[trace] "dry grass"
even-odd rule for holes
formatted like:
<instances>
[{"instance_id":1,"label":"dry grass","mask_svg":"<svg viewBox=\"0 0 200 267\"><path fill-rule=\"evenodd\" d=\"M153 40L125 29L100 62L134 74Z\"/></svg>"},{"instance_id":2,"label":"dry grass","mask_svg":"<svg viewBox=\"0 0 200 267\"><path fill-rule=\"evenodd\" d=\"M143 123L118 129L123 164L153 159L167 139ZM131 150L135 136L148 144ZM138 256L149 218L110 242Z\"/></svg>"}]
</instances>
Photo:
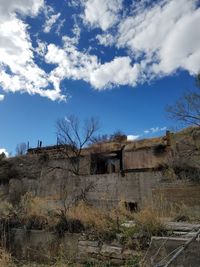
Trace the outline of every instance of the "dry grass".
<instances>
[{"instance_id":1,"label":"dry grass","mask_svg":"<svg viewBox=\"0 0 200 267\"><path fill-rule=\"evenodd\" d=\"M113 230L117 231L119 228L119 224L129 219L133 219L133 213L126 209L124 202L120 201L118 206L110 211L106 211L101 209L95 208L91 206L86 204L84 201L80 201L77 206L70 208L66 215L68 216L66 217L73 219L80 220L86 228L90 227L100 232L103 231L113 231Z\"/></svg>"},{"instance_id":2,"label":"dry grass","mask_svg":"<svg viewBox=\"0 0 200 267\"><path fill-rule=\"evenodd\" d=\"M10 253L9 253L5 250L2 248L0 248L0 266L3 267L16 267L16 266L13 261L11 256Z\"/></svg>"},{"instance_id":3,"label":"dry grass","mask_svg":"<svg viewBox=\"0 0 200 267\"><path fill-rule=\"evenodd\" d=\"M70 208L68 212L67 213L67 217L71 218L72 219L80 220L86 228L87 227L92 227L99 231L100 231L111 228L113 225L113 221L112 219L107 212L104 211L99 209L96 209L86 204L86 203L82 201L80 202L79 202L77 206Z\"/></svg>"},{"instance_id":4,"label":"dry grass","mask_svg":"<svg viewBox=\"0 0 200 267\"><path fill-rule=\"evenodd\" d=\"M118 204L118 206L114 209L111 211L111 216L116 220L118 217L120 221L121 222L126 221L127 219L131 220L134 219L134 213L127 209L125 205L125 201L123 200L121 200Z\"/></svg>"},{"instance_id":5,"label":"dry grass","mask_svg":"<svg viewBox=\"0 0 200 267\"><path fill-rule=\"evenodd\" d=\"M186 220L186 221L195 222L199 222L200 220L200 210L198 206L196 208L194 207L190 207L183 202L185 201L177 202L178 203L171 202L162 195L163 194L158 194L155 200L151 203L151 208L156 211L157 216L161 218L162 221L168 220L175 221L179 218L181 219L182 218Z\"/></svg>"},{"instance_id":6,"label":"dry grass","mask_svg":"<svg viewBox=\"0 0 200 267\"><path fill-rule=\"evenodd\" d=\"M139 229L148 234L148 236L157 235L158 235L164 231L165 227L163 222L156 210L151 207L149 207L147 206L134 216L137 226Z\"/></svg>"},{"instance_id":7,"label":"dry grass","mask_svg":"<svg viewBox=\"0 0 200 267\"><path fill-rule=\"evenodd\" d=\"M0 204L0 218L3 219L7 219L11 217L15 212L15 210L13 206L10 202L6 201L1 201Z\"/></svg>"},{"instance_id":8,"label":"dry grass","mask_svg":"<svg viewBox=\"0 0 200 267\"><path fill-rule=\"evenodd\" d=\"M54 225L57 223L56 210L48 207L48 201L43 198L33 196L32 193L28 192L21 199L19 206L19 211L18 216L22 222L22 223L27 224L29 221L34 220L32 221L37 220L37 223L43 225L41 226L45 226L45 225L49 227Z\"/></svg>"}]
</instances>

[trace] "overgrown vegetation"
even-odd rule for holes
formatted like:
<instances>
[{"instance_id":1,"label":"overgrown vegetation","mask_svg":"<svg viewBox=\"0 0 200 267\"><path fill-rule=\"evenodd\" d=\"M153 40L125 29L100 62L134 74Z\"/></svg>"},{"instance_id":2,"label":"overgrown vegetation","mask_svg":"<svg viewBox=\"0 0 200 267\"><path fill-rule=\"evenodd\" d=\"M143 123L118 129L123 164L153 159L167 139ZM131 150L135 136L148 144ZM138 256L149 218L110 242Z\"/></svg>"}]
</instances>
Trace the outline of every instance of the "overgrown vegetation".
<instances>
[{"instance_id":1,"label":"overgrown vegetation","mask_svg":"<svg viewBox=\"0 0 200 267\"><path fill-rule=\"evenodd\" d=\"M75 205L69 208L66 212L62 209L48 206L46 200L34 196L29 192L22 197L18 206L14 206L6 201L0 203L0 215L1 221L6 222L8 226L12 227L14 225L24 226L28 229L44 229L56 232L59 238L66 232L84 232L87 238L94 240L98 240L102 242L108 241L117 240L117 235L120 236L120 240L123 244L125 249L132 249L138 252L138 256L126 262L126 266L140 266L141 252L149 246L151 235L161 235L166 234L164 219L168 217L179 220L188 220L193 219L189 213L189 208L183 204L175 205L168 202L162 195L155 200L156 204L147 205L138 212L130 212L127 208L124 202L120 202L118 207L108 212L104 211L100 209L96 209L89 205L85 201L81 201ZM15 266L32 267L31 263L24 265L18 265L18 262L13 261L11 255L3 249L0 252L0 266L17 267ZM77 266L63 255L57 258L53 258L52 262L47 265L35 265L38 266L47 266L60 267ZM106 266L104 265L94 265L88 264L84 266ZM0 229L6 231L9 230L4 227Z\"/></svg>"},{"instance_id":2,"label":"overgrown vegetation","mask_svg":"<svg viewBox=\"0 0 200 267\"><path fill-rule=\"evenodd\" d=\"M0 266L3 267L16 267L16 266L12 258L10 253L8 253L5 249L1 248L0 249Z\"/></svg>"}]
</instances>

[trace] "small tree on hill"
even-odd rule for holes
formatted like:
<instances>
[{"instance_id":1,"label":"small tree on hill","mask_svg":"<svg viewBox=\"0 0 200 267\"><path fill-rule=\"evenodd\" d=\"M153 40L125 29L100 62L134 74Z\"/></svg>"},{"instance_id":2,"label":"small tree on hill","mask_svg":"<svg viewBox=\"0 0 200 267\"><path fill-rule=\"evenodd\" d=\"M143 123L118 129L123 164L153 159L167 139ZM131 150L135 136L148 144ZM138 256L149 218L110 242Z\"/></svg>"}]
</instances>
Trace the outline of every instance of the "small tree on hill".
<instances>
[{"instance_id":1,"label":"small tree on hill","mask_svg":"<svg viewBox=\"0 0 200 267\"><path fill-rule=\"evenodd\" d=\"M27 146L26 143L22 142L22 143L17 144L16 149L16 155L19 156L25 155L27 150Z\"/></svg>"},{"instance_id":2,"label":"small tree on hill","mask_svg":"<svg viewBox=\"0 0 200 267\"><path fill-rule=\"evenodd\" d=\"M70 171L72 171L75 175L79 175L80 171L80 160L82 151L84 147L90 143L95 134L99 128L99 121L93 117L86 119L84 123L81 128L80 122L77 116L71 115L69 117L65 118L59 119L56 124L57 128L57 136L58 144L60 145L64 145L65 147L65 154L69 160L71 164L71 168Z\"/></svg>"}]
</instances>

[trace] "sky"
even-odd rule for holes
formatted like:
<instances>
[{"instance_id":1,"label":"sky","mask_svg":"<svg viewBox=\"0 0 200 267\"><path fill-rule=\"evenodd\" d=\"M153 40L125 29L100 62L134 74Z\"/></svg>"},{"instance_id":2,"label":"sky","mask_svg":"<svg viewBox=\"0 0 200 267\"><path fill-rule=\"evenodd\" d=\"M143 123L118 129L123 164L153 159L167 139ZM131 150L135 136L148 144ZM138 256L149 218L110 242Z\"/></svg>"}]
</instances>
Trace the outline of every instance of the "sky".
<instances>
[{"instance_id":1,"label":"sky","mask_svg":"<svg viewBox=\"0 0 200 267\"><path fill-rule=\"evenodd\" d=\"M178 123L171 120L166 112L166 106L174 103L185 92L195 89L195 76L200 70L200 0L194 0L54 0L0 0L0 153L5 152L14 155L17 143L29 142L31 148L37 146L37 141L41 140L44 145L52 145L56 143L56 120L74 114L84 123L84 119L93 116L99 119L100 123L99 134L111 134L119 129L133 139L164 135L167 129L175 129L179 127Z\"/></svg>"}]
</instances>

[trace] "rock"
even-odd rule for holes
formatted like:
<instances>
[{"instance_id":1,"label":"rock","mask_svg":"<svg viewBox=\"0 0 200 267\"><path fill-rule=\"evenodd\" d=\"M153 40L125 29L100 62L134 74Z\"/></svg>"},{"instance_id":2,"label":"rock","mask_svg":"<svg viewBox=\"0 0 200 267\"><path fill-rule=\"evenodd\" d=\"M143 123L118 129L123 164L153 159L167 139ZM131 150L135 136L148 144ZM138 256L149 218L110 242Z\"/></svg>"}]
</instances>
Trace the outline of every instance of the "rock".
<instances>
[{"instance_id":1,"label":"rock","mask_svg":"<svg viewBox=\"0 0 200 267\"><path fill-rule=\"evenodd\" d=\"M87 246L78 246L78 253L81 254L98 254L100 252L100 248L99 247Z\"/></svg>"},{"instance_id":2,"label":"rock","mask_svg":"<svg viewBox=\"0 0 200 267\"><path fill-rule=\"evenodd\" d=\"M124 262L122 259L111 259L109 263L112 265L110 266L116 266L114 265L121 266L122 266Z\"/></svg>"},{"instance_id":3,"label":"rock","mask_svg":"<svg viewBox=\"0 0 200 267\"><path fill-rule=\"evenodd\" d=\"M123 227L127 228L134 227L136 225L134 221L128 221L120 225Z\"/></svg>"},{"instance_id":4,"label":"rock","mask_svg":"<svg viewBox=\"0 0 200 267\"><path fill-rule=\"evenodd\" d=\"M80 240L78 244L80 246L85 246L98 247L99 245L99 241L92 241L84 240Z\"/></svg>"},{"instance_id":5,"label":"rock","mask_svg":"<svg viewBox=\"0 0 200 267\"><path fill-rule=\"evenodd\" d=\"M118 242L122 243L123 242L124 238L123 234L121 234L117 233L116 236Z\"/></svg>"},{"instance_id":6,"label":"rock","mask_svg":"<svg viewBox=\"0 0 200 267\"><path fill-rule=\"evenodd\" d=\"M100 252L101 255L106 256L111 258L122 259L122 248L120 247L115 246L103 245Z\"/></svg>"},{"instance_id":7,"label":"rock","mask_svg":"<svg viewBox=\"0 0 200 267\"><path fill-rule=\"evenodd\" d=\"M121 246L120 242L116 239L112 241L110 245L116 247L120 247Z\"/></svg>"}]
</instances>

